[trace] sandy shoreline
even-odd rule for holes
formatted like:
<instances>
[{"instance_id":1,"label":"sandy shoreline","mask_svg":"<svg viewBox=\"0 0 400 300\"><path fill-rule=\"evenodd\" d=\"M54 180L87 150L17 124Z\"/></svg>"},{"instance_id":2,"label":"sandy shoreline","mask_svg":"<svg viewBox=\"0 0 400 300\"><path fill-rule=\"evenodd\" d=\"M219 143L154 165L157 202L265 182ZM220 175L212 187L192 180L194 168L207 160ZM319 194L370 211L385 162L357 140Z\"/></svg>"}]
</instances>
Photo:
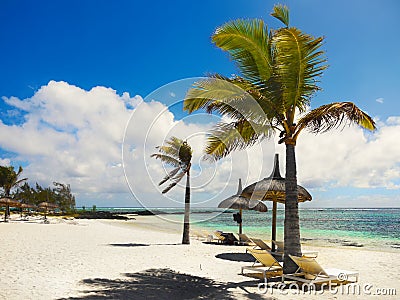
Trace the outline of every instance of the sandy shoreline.
<instances>
[{"instance_id":1,"label":"sandy shoreline","mask_svg":"<svg viewBox=\"0 0 400 300\"><path fill-rule=\"evenodd\" d=\"M259 294L257 288L258 280L240 275L240 267L249 264L243 255L246 248L241 246L228 246L204 244L195 238L191 238L191 245L181 245L181 224L167 223L154 216L139 216L133 221L102 220L54 221L49 224L29 223L16 221L0 224L0 242L2 250L0 254L0 299L143 299L147 298L172 299L267 299L271 297L270 291L266 294ZM354 249L343 249L319 247L305 247L305 250L319 250L318 262L323 266L359 271L361 291L366 283L370 284L367 293L376 293L378 288L397 289L397 296L371 296L362 291L360 295L333 295L328 292L323 295L283 295L276 289L272 297L278 299L395 299L400 297L400 253Z\"/></svg>"}]
</instances>

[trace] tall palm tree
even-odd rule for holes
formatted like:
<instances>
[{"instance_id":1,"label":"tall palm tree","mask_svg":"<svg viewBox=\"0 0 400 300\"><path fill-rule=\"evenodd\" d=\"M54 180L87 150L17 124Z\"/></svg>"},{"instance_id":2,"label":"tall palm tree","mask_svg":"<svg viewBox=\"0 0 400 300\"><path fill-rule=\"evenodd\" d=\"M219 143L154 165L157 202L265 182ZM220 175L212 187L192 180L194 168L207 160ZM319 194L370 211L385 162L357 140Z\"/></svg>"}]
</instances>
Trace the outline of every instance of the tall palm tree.
<instances>
[{"instance_id":1,"label":"tall palm tree","mask_svg":"<svg viewBox=\"0 0 400 300\"><path fill-rule=\"evenodd\" d=\"M19 178L23 171L23 167L22 169L21 165L16 173L13 166L6 167L4 166L0 166L0 187L3 188L4 194L5 197L10 198L11 194L11 190L16 187L23 182L27 180L27 178L19 179L21 178ZM9 206L7 206L6 209L6 216L10 216Z\"/></svg>"},{"instance_id":2,"label":"tall palm tree","mask_svg":"<svg viewBox=\"0 0 400 300\"><path fill-rule=\"evenodd\" d=\"M174 167L163 179L159 184L159 186L170 180L170 184L162 191L163 194L169 191L186 175L185 203L184 222L182 244L190 244L190 236L189 238L190 227L190 173L192 154L192 147L186 142L176 137L172 137L165 143L167 145L155 147L158 149L159 153L152 154L151 156L161 160L163 162Z\"/></svg>"},{"instance_id":3,"label":"tall palm tree","mask_svg":"<svg viewBox=\"0 0 400 300\"><path fill-rule=\"evenodd\" d=\"M287 6L275 5L271 14L285 25L277 30L269 30L263 20L237 20L229 22L216 29L211 40L221 49L227 51L239 68L241 75L228 78L218 74L211 75L206 79L198 81L187 93L184 103L184 109L190 113L199 109L204 109L210 113L215 112L229 117L233 121L219 123L210 131L205 152L220 160L232 151L244 149L266 138L271 138L278 130L280 138L279 143L284 143L286 147L286 188L284 232L284 273L295 271L296 266L288 255L301 255L297 186L295 147L300 133L305 129L314 133L320 133L352 123L357 124L369 130L375 130L375 121L351 102L339 102L327 104L314 109L310 108L311 97L319 90L318 79L327 67L324 53L321 49L323 38L309 35L294 27L289 27L289 12Z\"/></svg>"}]
</instances>

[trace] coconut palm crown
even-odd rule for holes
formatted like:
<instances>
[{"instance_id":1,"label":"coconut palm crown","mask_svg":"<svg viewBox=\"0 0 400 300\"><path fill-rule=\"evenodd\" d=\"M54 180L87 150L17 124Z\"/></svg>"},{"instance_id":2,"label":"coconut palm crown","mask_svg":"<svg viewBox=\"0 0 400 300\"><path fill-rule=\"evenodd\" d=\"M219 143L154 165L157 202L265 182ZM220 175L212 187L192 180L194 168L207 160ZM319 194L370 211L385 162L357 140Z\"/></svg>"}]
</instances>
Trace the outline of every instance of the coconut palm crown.
<instances>
[{"instance_id":1,"label":"coconut palm crown","mask_svg":"<svg viewBox=\"0 0 400 300\"><path fill-rule=\"evenodd\" d=\"M20 175L21 175L23 171L23 167L19 166L18 172L15 171L13 166L0 166L0 186L3 190L4 196L8 198L11 196L11 191L12 189L17 187L23 182L27 180L27 178L24 178L20 179ZM8 205L7 204L5 213L6 219L10 214L10 209Z\"/></svg>"},{"instance_id":2,"label":"coconut palm crown","mask_svg":"<svg viewBox=\"0 0 400 300\"><path fill-rule=\"evenodd\" d=\"M174 168L162 179L159 185L162 185L168 181L171 183L161 192L166 193L179 183L182 178L186 175L185 204L184 224L182 242L184 244L189 244L190 242L189 234L190 228L189 229L190 219L190 173L192 154L193 152L191 146L186 142L176 137L172 137L166 141L166 145L155 147L158 149L158 153L153 154L150 156L158 159Z\"/></svg>"},{"instance_id":3,"label":"coconut palm crown","mask_svg":"<svg viewBox=\"0 0 400 300\"><path fill-rule=\"evenodd\" d=\"M324 105L314 109L310 109L311 99L320 88L318 79L327 67L322 47L324 38L311 36L294 27L289 27L289 11L286 6L275 5L271 15L282 22L284 26L278 29L269 29L263 20L256 19L246 20L240 19L229 22L216 29L211 39L218 47L227 52L239 68L241 76L235 75L229 78L218 74L209 75L206 79L198 81L187 93L184 103L184 109L190 113L203 108L210 113L215 112L228 117L232 121L218 123L209 133L205 152L217 159L223 158L232 151L244 149L262 140L272 138L277 130L280 138L279 143L284 143L286 147L286 186L284 240L285 244L284 273L295 272L296 266L288 255L301 255L299 218L298 213L295 147L299 135L304 129L314 133L320 133L354 123L369 130L375 130L375 124L373 119L351 102L337 102Z\"/></svg>"}]
</instances>

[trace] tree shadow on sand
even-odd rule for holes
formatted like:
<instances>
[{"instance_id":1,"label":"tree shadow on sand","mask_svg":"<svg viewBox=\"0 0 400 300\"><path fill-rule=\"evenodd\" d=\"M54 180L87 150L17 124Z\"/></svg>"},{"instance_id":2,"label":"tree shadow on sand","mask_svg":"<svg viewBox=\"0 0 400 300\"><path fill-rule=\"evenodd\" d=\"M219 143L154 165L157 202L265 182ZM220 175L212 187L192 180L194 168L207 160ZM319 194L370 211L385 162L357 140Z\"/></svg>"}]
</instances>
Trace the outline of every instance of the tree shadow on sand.
<instances>
[{"instance_id":1,"label":"tree shadow on sand","mask_svg":"<svg viewBox=\"0 0 400 300\"><path fill-rule=\"evenodd\" d=\"M142 247L154 245L157 246L162 246L169 245L167 246L183 245L179 243L160 243L152 244L134 243L112 243L107 245L117 247Z\"/></svg>"},{"instance_id":2,"label":"tree shadow on sand","mask_svg":"<svg viewBox=\"0 0 400 300\"><path fill-rule=\"evenodd\" d=\"M149 244L133 243L113 243L108 245L111 245L109 246L120 247L141 247L150 246Z\"/></svg>"},{"instance_id":3,"label":"tree shadow on sand","mask_svg":"<svg viewBox=\"0 0 400 300\"><path fill-rule=\"evenodd\" d=\"M251 254L245 253L221 253L214 256L217 258L225 260L243 262L252 262L252 264L255 260L255 259Z\"/></svg>"},{"instance_id":4,"label":"tree shadow on sand","mask_svg":"<svg viewBox=\"0 0 400 300\"><path fill-rule=\"evenodd\" d=\"M169 299L219 299L223 300L232 299L237 299L238 294L227 289L240 288L246 292L246 285L254 287L258 284L254 281L235 283L222 283L206 278L184 274L168 269L150 269L136 273L130 273L122 274L127 278L119 279L103 279L99 278L91 279L85 279L81 283L85 285L83 295L78 297L64 298L65 299ZM267 299L258 294L253 293L240 293L243 299Z\"/></svg>"}]
</instances>

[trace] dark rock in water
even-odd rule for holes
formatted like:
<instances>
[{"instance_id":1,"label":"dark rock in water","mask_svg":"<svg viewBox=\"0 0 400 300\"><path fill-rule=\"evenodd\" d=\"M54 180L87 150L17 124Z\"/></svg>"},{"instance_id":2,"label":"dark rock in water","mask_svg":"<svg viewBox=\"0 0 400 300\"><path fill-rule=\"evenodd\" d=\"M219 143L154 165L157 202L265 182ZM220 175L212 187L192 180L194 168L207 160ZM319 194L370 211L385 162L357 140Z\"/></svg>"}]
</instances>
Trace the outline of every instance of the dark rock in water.
<instances>
[{"instance_id":1,"label":"dark rock in water","mask_svg":"<svg viewBox=\"0 0 400 300\"><path fill-rule=\"evenodd\" d=\"M98 211L92 212L94 211L87 211L89 212L84 212L80 214L80 215L75 218L80 219L112 219L127 220L132 219L125 216L123 216L117 213L113 213L106 211Z\"/></svg>"},{"instance_id":2,"label":"dark rock in water","mask_svg":"<svg viewBox=\"0 0 400 300\"><path fill-rule=\"evenodd\" d=\"M139 210L141 211L136 211L128 212L125 214L130 214L145 215L153 215L157 214L149 210ZM161 214L163 213L161 212L157 212Z\"/></svg>"},{"instance_id":3,"label":"dark rock in water","mask_svg":"<svg viewBox=\"0 0 400 300\"><path fill-rule=\"evenodd\" d=\"M342 243L343 246L347 246L360 247L364 247L364 245L356 243L357 242L348 242L346 243Z\"/></svg>"}]
</instances>

